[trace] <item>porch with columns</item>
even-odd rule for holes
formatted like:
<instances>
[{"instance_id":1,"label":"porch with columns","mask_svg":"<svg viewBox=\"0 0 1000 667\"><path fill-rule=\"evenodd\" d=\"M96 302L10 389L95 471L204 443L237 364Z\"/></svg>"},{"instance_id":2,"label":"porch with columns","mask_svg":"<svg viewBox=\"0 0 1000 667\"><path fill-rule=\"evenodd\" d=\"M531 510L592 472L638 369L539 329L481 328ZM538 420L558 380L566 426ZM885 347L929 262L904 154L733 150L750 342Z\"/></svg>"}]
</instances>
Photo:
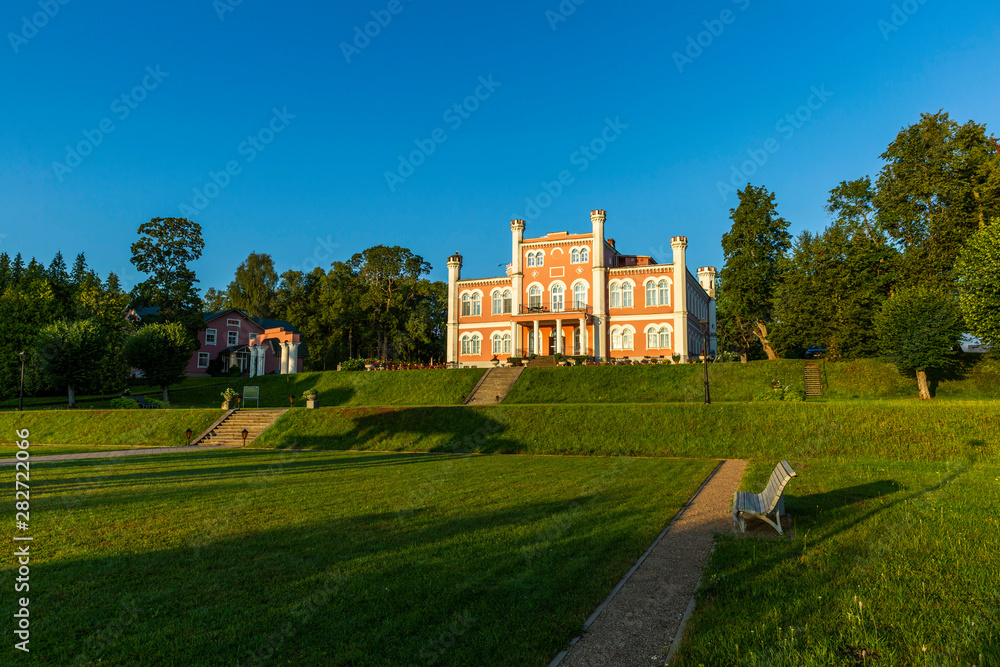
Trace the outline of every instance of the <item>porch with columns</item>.
<instances>
[{"instance_id":1,"label":"porch with columns","mask_svg":"<svg viewBox=\"0 0 1000 667\"><path fill-rule=\"evenodd\" d=\"M533 319L525 316L516 317L511 324L511 337L513 341L512 356L523 358L533 353L542 356L557 354L572 356L578 355L591 356L592 352L589 316L576 313L566 313L563 317L556 313L546 313L544 318ZM579 331L579 349L575 339Z\"/></svg>"}]
</instances>

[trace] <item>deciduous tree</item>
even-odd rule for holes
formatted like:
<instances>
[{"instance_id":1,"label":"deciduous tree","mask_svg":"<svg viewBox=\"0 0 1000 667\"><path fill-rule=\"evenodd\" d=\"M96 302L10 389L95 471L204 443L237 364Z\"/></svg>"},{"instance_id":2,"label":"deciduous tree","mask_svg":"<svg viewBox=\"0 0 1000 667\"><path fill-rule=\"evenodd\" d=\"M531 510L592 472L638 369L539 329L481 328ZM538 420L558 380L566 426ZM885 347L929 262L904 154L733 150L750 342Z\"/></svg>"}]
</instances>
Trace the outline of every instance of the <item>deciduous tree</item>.
<instances>
[{"instance_id":1,"label":"deciduous tree","mask_svg":"<svg viewBox=\"0 0 1000 667\"><path fill-rule=\"evenodd\" d=\"M125 344L125 358L133 368L139 369L150 383L161 387L163 391L163 400L169 402L168 386L184 380L186 367L198 345L194 342L185 328L180 322L148 324L128 338Z\"/></svg>"},{"instance_id":2,"label":"deciduous tree","mask_svg":"<svg viewBox=\"0 0 1000 667\"><path fill-rule=\"evenodd\" d=\"M956 265L956 273L959 299L968 332L996 349L1000 349L1000 219L980 230L971 236L961 253Z\"/></svg>"}]
</instances>

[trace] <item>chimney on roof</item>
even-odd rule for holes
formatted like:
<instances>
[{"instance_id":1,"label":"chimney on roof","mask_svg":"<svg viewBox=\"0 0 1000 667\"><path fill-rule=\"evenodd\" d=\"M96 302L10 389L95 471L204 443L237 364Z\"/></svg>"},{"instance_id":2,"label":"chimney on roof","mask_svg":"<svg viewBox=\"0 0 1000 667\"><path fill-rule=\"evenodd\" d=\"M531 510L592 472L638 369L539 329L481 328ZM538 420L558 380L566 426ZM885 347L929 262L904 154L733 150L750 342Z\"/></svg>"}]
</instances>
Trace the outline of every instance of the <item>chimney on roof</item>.
<instances>
[{"instance_id":1,"label":"chimney on roof","mask_svg":"<svg viewBox=\"0 0 1000 667\"><path fill-rule=\"evenodd\" d=\"M613 238L609 238L607 239L606 239L608 244L613 248L616 248L615 240Z\"/></svg>"}]
</instances>

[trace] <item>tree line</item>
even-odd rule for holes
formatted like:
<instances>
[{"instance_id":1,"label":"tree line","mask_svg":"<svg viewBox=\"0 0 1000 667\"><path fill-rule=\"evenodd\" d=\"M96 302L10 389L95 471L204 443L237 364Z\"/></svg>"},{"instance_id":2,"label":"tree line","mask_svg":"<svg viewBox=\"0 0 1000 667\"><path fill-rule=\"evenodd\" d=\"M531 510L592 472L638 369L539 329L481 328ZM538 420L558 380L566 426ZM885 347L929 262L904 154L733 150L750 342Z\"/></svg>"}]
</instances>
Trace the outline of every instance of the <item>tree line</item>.
<instances>
[{"instance_id":1,"label":"tree line","mask_svg":"<svg viewBox=\"0 0 1000 667\"><path fill-rule=\"evenodd\" d=\"M943 112L923 114L920 121L902 129L880 157L884 164L876 179L865 177L844 181L831 190L826 208L832 222L820 233L804 231L794 240L788 232L790 223L778 214L775 193L749 183L739 194L739 205L731 211L732 226L722 239L725 264L718 281L719 332L721 348L739 354L743 361L753 358L802 358L809 346L824 345L827 358L844 359L885 356L918 379L921 397L928 398L927 375L954 366L960 337L967 332L994 346L1000 345L1000 143L972 120L960 125Z\"/></svg>"}]
</instances>

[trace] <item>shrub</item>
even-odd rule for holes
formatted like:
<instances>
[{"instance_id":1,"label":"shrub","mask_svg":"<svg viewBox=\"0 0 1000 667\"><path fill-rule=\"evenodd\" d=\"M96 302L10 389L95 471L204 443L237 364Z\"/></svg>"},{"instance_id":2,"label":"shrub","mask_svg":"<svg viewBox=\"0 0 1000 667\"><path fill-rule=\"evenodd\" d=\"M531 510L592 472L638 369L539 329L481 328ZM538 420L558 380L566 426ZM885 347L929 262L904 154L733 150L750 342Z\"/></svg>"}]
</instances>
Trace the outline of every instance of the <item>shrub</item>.
<instances>
[{"instance_id":1,"label":"shrub","mask_svg":"<svg viewBox=\"0 0 1000 667\"><path fill-rule=\"evenodd\" d=\"M127 398L119 398L111 399L110 404L112 409L141 409L137 401Z\"/></svg>"},{"instance_id":2,"label":"shrub","mask_svg":"<svg viewBox=\"0 0 1000 667\"><path fill-rule=\"evenodd\" d=\"M151 399L147 398L145 401L147 405L151 408L156 409L164 409L169 407L169 403L155 399Z\"/></svg>"},{"instance_id":3,"label":"shrub","mask_svg":"<svg viewBox=\"0 0 1000 667\"><path fill-rule=\"evenodd\" d=\"M348 359L341 363L341 370L352 372L361 371L365 370L365 359Z\"/></svg>"}]
</instances>

